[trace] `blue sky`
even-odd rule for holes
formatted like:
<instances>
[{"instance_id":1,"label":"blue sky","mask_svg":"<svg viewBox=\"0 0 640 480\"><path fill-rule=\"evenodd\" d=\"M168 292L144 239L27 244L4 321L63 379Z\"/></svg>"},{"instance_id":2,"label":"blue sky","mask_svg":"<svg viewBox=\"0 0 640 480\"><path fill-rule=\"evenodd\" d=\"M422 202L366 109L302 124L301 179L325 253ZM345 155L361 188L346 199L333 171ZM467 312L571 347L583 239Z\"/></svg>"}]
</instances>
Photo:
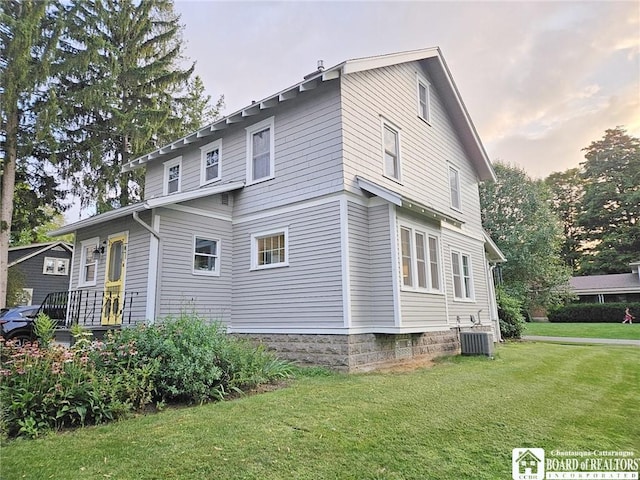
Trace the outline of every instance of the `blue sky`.
<instances>
[{"instance_id":1,"label":"blue sky","mask_svg":"<svg viewBox=\"0 0 640 480\"><path fill-rule=\"evenodd\" d=\"M224 93L227 106L223 113L228 114L296 83L314 69L319 58L329 67L348 59L435 46L440 46L490 158L517 164L536 178L577 166L583 159L581 149L603 136L605 129L623 125L633 135L640 136L640 3L634 2L298 2L229 2L176 0L175 7L184 25L185 56L196 62L196 73L202 77L207 91L215 99Z\"/></svg>"}]
</instances>

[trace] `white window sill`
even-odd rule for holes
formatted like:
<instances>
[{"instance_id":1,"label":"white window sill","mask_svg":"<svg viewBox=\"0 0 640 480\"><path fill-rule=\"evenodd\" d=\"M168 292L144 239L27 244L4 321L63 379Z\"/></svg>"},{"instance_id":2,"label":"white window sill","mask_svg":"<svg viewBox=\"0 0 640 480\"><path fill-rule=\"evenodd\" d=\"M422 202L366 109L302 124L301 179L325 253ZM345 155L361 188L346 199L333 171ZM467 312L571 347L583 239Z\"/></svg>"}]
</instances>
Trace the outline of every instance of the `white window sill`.
<instances>
[{"instance_id":1,"label":"white window sill","mask_svg":"<svg viewBox=\"0 0 640 480\"><path fill-rule=\"evenodd\" d=\"M437 290L432 290L420 288L404 287L404 286L400 288L402 292L416 293L423 294L435 295L440 296L444 296L444 292Z\"/></svg>"},{"instance_id":2,"label":"white window sill","mask_svg":"<svg viewBox=\"0 0 640 480\"><path fill-rule=\"evenodd\" d=\"M383 173L383 177L400 185L404 185L403 184L401 180L385 173Z\"/></svg>"},{"instance_id":3,"label":"white window sill","mask_svg":"<svg viewBox=\"0 0 640 480\"><path fill-rule=\"evenodd\" d=\"M199 271L192 271L192 275L197 276L220 277L220 273L219 272Z\"/></svg>"},{"instance_id":4,"label":"white window sill","mask_svg":"<svg viewBox=\"0 0 640 480\"><path fill-rule=\"evenodd\" d=\"M265 177L255 180L250 180L248 178L245 186L249 186L265 182L271 180L275 178L275 175L271 175L273 176Z\"/></svg>"},{"instance_id":5,"label":"white window sill","mask_svg":"<svg viewBox=\"0 0 640 480\"><path fill-rule=\"evenodd\" d=\"M278 268L289 267L289 263L287 262L282 262L284 263L273 264L254 266L250 267L250 271L256 271L274 269Z\"/></svg>"},{"instance_id":6,"label":"white window sill","mask_svg":"<svg viewBox=\"0 0 640 480\"><path fill-rule=\"evenodd\" d=\"M205 182L201 182L200 184L201 188L202 186L206 186L220 181L221 179L221 177L217 177L217 178L209 180Z\"/></svg>"},{"instance_id":7,"label":"white window sill","mask_svg":"<svg viewBox=\"0 0 640 480\"><path fill-rule=\"evenodd\" d=\"M430 127L433 127L432 122L430 120L426 119L423 117L419 115L418 114L418 118L425 123Z\"/></svg>"}]
</instances>

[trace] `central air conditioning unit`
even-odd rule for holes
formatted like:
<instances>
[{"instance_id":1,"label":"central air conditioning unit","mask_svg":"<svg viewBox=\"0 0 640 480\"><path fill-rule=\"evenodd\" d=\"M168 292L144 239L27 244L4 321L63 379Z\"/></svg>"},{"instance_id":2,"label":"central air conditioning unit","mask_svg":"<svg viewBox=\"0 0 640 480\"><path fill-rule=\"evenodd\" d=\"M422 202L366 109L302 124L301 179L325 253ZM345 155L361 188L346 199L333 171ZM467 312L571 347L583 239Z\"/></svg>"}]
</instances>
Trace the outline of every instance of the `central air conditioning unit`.
<instances>
[{"instance_id":1,"label":"central air conditioning unit","mask_svg":"<svg viewBox=\"0 0 640 480\"><path fill-rule=\"evenodd\" d=\"M462 355L485 355L493 358L494 346L491 332L460 331L461 351Z\"/></svg>"}]
</instances>

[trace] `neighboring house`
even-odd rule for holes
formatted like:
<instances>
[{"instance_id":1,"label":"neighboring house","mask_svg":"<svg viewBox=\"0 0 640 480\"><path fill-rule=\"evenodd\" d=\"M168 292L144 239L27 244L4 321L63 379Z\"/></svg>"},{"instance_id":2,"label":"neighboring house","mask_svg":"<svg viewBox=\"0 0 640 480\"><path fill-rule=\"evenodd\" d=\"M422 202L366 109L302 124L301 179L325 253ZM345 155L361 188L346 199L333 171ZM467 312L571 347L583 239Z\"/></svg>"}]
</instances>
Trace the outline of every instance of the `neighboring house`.
<instances>
[{"instance_id":1,"label":"neighboring house","mask_svg":"<svg viewBox=\"0 0 640 480\"><path fill-rule=\"evenodd\" d=\"M125 165L123 171L146 168L145 197L142 202L89 218L57 230L54 234L77 234L71 286L75 294L104 294L101 323L112 324L149 321L189 309L224 323L232 334L243 334L300 360L353 370L381 362L459 351L458 331L479 321L500 338L490 264L505 259L481 228L479 182L495 180L495 174L439 49L434 48L346 61L334 67L307 75L304 80Z\"/></svg>"},{"instance_id":2,"label":"neighboring house","mask_svg":"<svg viewBox=\"0 0 640 480\"><path fill-rule=\"evenodd\" d=\"M17 270L22 277L24 294L22 305L37 305L43 302L49 293L54 292L67 291L70 287L70 271L73 248L71 244L59 241L53 242L14 247L10 247L8 253L8 267L10 271Z\"/></svg>"},{"instance_id":3,"label":"neighboring house","mask_svg":"<svg viewBox=\"0 0 640 480\"><path fill-rule=\"evenodd\" d=\"M589 303L632 302L640 302L640 261L629 264L631 268L631 273L621 274L592 275L590 276L572 277L570 281L570 285L578 297L580 302Z\"/></svg>"}]
</instances>

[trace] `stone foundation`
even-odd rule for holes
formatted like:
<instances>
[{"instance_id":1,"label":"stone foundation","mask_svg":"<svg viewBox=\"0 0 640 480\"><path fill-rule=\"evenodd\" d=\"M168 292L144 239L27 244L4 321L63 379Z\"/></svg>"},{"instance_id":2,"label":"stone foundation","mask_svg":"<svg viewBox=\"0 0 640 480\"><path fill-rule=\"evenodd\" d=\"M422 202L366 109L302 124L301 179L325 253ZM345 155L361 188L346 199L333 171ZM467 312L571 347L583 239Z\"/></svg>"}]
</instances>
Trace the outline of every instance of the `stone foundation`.
<instances>
[{"instance_id":1,"label":"stone foundation","mask_svg":"<svg viewBox=\"0 0 640 480\"><path fill-rule=\"evenodd\" d=\"M276 352L280 358L290 360L302 366L324 366L338 371L349 372L366 371L398 365L411 361L427 361L439 356L460 354L460 345L457 329L443 331L406 334L382 334L376 333L345 335L313 334L234 334L235 336L266 345L270 349Z\"/></svg>"}]
</instances>

